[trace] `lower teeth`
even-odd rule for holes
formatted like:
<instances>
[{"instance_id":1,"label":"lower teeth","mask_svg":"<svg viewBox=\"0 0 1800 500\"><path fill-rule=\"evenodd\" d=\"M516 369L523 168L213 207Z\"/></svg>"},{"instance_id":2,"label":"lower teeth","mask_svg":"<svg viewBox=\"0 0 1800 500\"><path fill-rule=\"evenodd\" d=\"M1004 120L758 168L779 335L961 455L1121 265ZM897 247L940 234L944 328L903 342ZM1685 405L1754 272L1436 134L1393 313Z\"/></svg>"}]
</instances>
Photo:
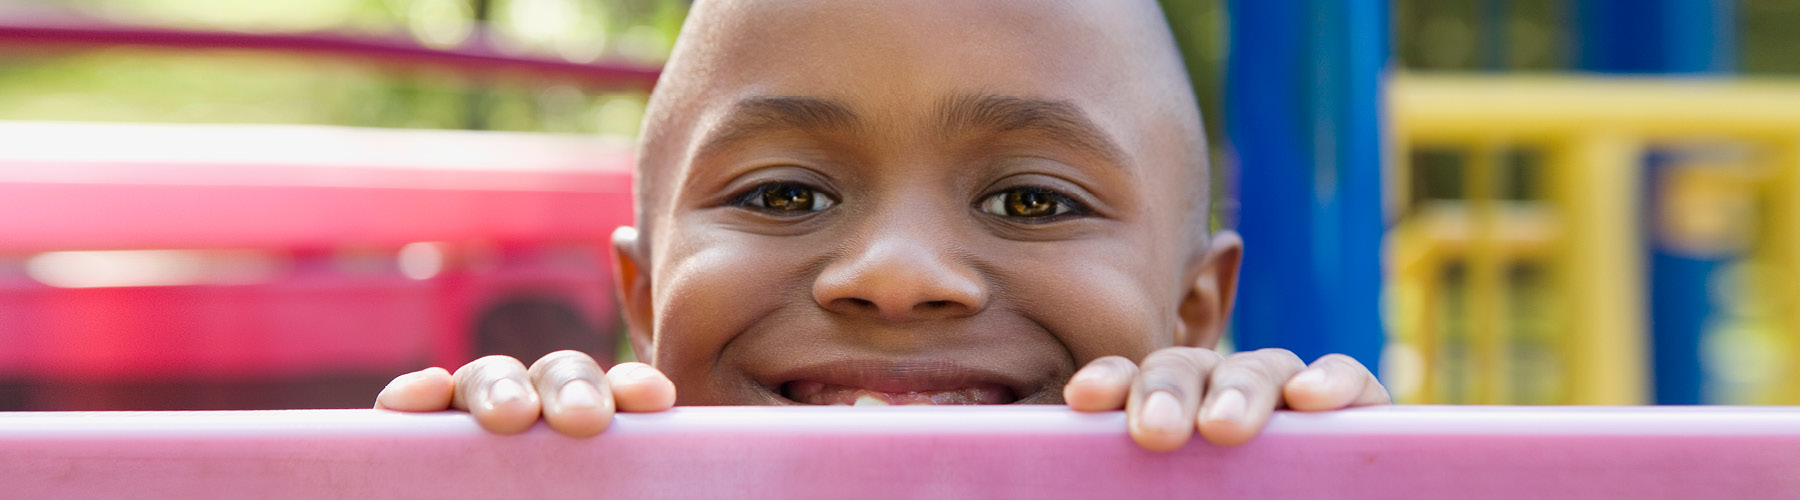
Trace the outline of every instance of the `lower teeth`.
<instances>
[{"instance_id":1,"label":"lower teeth","mask_svg":"<svg viewBox=\"0 0 1800 500\"><path fill-rule=\"evenodd\" d=\"M887 393L857 388L823 384L816 382L800 381L783 388L783 394L795 401L808 404L867 406L918 405L961 405L1008 402L997 398L989 398L982 388L919 392Z\"/></svg>"},{"instance_id":2,"label":"lower teeth","mask_svg":"<svg viewBox=\"0 0 1800 500\"><path fill-rule=\"evenodd\" d=\"M865 394L860 396L854 401L853 406L889 406L891 403L872 395Z\"/></svg>"}]
</instances>

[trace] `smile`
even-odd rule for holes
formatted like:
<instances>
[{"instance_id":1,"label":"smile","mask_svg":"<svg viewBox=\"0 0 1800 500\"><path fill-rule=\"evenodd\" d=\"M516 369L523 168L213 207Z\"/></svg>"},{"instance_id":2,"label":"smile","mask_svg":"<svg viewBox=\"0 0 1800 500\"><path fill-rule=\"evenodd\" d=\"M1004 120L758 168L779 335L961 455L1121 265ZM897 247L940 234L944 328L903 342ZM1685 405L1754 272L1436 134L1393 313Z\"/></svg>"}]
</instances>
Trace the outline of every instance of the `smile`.
<instances>
[{"instance_id":1,"label":"smile","mask_svg":"<svg viewBox=\"0 0 1800 500\"><path fill-rule=\"evenodd\" d=\"M975 405L1020 403L1029 398L1022 395L1040 392L1036 384L1021 381L998 372L944 361L897 360L837 360L779 371L761 384L789 404L870 406L905 405Z\"/></svg>"}]
</instances>

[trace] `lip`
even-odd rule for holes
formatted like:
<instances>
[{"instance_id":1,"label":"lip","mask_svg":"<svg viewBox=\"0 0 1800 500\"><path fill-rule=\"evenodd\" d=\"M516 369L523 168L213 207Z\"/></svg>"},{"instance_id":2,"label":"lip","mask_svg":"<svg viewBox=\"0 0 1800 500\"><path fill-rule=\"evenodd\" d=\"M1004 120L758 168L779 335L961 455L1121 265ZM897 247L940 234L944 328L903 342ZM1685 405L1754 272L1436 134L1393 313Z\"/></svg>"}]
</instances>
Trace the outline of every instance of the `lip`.
<instances>
[{"instance_id":1,"label":"lip","mask_svg":"<svg viewBox=\"0 0 1800 500\"><path fill-rule=\"evenodd\" d=\"M870 391L899 394L962 390L974 387L995 386L1003 387L1010 391L1009 400L1015 404L1031 400L1044 389L1033 383L993 371L946 361L928 360L887 361L883 360L850 360L808 365L774 374L763 379L762 385L785 404L801 405L806 404L789 398L783 389L794 382L810 382L863 389Z\"/></svg>"}]
</instances>

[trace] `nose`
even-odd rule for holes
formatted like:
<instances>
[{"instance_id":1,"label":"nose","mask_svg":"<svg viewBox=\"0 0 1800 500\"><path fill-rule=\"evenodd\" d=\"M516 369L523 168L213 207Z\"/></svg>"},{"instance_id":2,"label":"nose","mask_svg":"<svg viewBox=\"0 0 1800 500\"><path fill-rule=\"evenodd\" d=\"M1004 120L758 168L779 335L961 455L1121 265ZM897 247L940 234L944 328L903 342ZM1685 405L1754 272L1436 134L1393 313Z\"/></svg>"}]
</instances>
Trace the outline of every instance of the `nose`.
<instances>
[{"instance_id":1,"label":"nose","mask_svg":"<svg viewBox=\"0 0 1800 500\"><path fill-rule=\"evenodd\" d=\"M917 234L889 233L855 246L826 265L816 280L813 292L815 300L821 307L840 314L870 316L890 321L911 321L952 318L972 315L984 309L989 299L989 290L982 273L947 245L922 239Z\"/></svg>"}]
</instances>

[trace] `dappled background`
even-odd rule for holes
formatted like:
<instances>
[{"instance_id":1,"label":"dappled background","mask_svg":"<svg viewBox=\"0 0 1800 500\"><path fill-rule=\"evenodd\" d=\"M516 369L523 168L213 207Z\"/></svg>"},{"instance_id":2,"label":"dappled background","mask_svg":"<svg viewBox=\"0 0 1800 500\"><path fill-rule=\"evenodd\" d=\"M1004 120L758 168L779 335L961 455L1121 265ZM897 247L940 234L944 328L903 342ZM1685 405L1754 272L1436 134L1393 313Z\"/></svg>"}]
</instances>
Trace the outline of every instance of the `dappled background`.
<instances>
[{"instance_id":1,"label":"dappled background","mask_svg":"<svg viewBox=\"0 0 1800 500\"><path fill-rule=\"evenodd\" d=\"M233 50L177 50L118 47L102 50L74 52L8 50L3 53L4 74L0 76L0 118L12 120L72 120L196 123L281 123L438 129L468 129L633 135L641 115L643 92L598 92L528 77L472 80L451 72L416 68L402 70L359 62ZM445 48L468 44L491 46L504 54L592 62L601 59L655 66L665 58L686 11L686 2L647 0L605 1L559 0L288 0L245 2L218 0L33 1L0 4L0 15L26 19L77 18L195 30L226 30L253 33L289 33L325 30L348 35L409 38L427 46Z\"/></svg>"},{"instance_id":2,"label":"dappled background","mask_svg":"<svg viewBox=\"0 0 1800 500\"><path fill-rule=\"evenodd\" d=\"M1689 0L1669 2L1701 13L1636 8L1619 0L1401 0L1387 8L1392 73L1384 97L1383 290L1380 371L1400 401L1456 403L1800 403L1800 244L1793 224L1800 223L1800 124L1771 117L1800 102L1800 0ZM175 243L27 245L0 234L0 409L247 408L365 406L390 375L497 351L527 357L561 346L627 358L608 299L601 230L583 226L505 233L424 234L419 241L312 241L273 248L186 248ZM328 190L293 195L327 204L437 181L383 177L388 170L530 170L513 192L548 193L559 183L593 187L569 203L621 207L616 179L642 115L647 89L530 71L482 70L267 50L36 44L13 39L0 48L0 155L0 186L25 190L71 183L136 185L215 184L216 170L168 169L168 162L371 168ZM79 26L323 37L525 60L653 70L665 59L689 4L673 0L0 0L0 25ZM1164 0L1205 112L1214 153L1218 226L1234 227L1239 219L1238 170L1227 133L1230 5L1221 0ZM45 173L110 153L140 167L129 178L56 176ZM472 178L438 192L488 201L487 178ZM356 363L330 363L329 342L371 346ZM80 210L7 215L82 224ZM333 322L344 336L280 337ZM243 312L292 302L314 306L279 313ZM94 318L158 313L159 323ZM506 161L521 148L548 152L531 161ZM1635 29L1659 43L1620 46ZM340 144L344 155L318 155L316 144ZM398 144L459 144L432 153ZM396 207L389 217L427 217ZM114 352L82 358L69 351Z\"/></svg>"}]
</instances>

